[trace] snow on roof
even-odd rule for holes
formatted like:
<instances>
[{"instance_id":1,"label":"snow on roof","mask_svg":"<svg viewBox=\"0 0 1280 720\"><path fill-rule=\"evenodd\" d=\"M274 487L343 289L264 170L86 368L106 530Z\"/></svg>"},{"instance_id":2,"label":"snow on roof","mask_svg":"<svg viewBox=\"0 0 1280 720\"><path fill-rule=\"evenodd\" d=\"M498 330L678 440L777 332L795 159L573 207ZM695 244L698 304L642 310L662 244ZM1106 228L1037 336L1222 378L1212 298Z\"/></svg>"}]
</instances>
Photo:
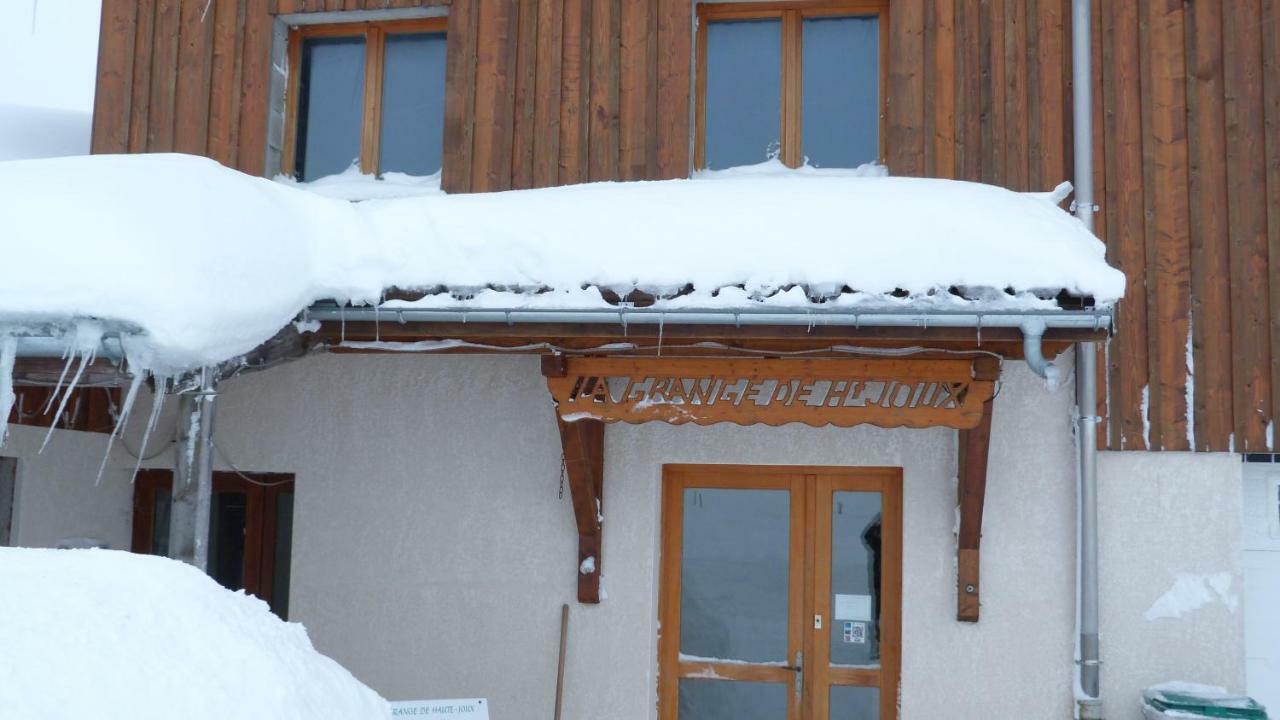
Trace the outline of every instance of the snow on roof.
<instances>
[{"instance_id":1,"label":"snow on roof","mask_svg":"<svg viewBox=\"0 0 1280 720\"><path fill-rule=\"evenodd\" d=\"M224 589L194 567L165 558L106 550L60 550L0 548L0 633L4 647L0 655L0 714L12 720L63 717L99 717L217 719L244 717L301 718L335 717L380 720L391 715L387 702L335 662L315 651L302 624L281 622L258 598Z\"/></svg>"},{"instance_id":2,"label":"snow on roof","mask_svg":"<svg viewBox=\"0 0 1280 720\"><path fill-rule=\"evenodd\" d=\"M1061 290L1108 306L1124 294L1124 276L1105 263L1103 245L1057 205L1063 194L1024 194L970 182L865 176L857 171L787 170L776 164L662 182L604 183L488 194L423 196L352 203L229 170L207 159L180 155L130 155L0 163L0 212L8 226L0 239L0 323L96 318L130 323L143 333L125 346L135 367L168 373L222 361L255 348L317 300L376 304L388 288L420 291L419 305L583 309L609 307L607 296L639 290L671 306L722 309L878 300L932 310L941 298L980 307L987 303L1046 309Z\"/></svg>"}]
</instances>

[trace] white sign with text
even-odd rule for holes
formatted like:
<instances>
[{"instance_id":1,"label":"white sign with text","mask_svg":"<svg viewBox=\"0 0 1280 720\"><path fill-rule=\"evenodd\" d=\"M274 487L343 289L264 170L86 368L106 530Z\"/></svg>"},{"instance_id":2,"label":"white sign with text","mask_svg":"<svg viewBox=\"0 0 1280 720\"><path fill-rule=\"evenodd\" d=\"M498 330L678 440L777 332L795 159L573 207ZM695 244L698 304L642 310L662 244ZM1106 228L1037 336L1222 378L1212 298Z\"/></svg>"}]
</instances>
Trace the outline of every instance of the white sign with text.
<instances>
[{"instance_id":1,"label":"white sign with text","mask_svg":"<svg viewBox=\"0 0 1280 720\"><path fill-rule=\"evenodd\" d=\"M456 718L462 720L489 720L488 705L486 699L452 699L446 700L390 701L391 718L427 718L435 720L442 720L446 718Z\"/></svg>"}]
</instances>

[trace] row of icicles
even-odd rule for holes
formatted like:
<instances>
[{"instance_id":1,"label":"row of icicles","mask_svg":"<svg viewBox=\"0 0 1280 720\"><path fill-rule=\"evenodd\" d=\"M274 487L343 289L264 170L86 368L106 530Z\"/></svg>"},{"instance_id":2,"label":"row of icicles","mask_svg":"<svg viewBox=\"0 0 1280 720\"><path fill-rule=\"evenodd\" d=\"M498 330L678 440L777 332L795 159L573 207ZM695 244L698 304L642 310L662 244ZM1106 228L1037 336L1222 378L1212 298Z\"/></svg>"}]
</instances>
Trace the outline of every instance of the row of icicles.
<instances>
[{"instance_id":1,"label":"row of icicles","mask_svg":"<svg viewBox=\"0 0 1280 720\"><path fill-rule=\"evenodd\" d=\"M96 360L104 333L102 325L91 321L83 321L75 324L74 332L67 333L63 357L65 363L54 389L42 411L46 415L57 406L38 452L42 454L86 369ZM149 372L136 363L130 361L126 349L126 361L132 376L95 479L95 485L100 484L113 444L128 422L141 385L150 376L154 381L153 400L132 476L136 476L145 455L146 446L161 414L165 396L170 386L170 378ZM8 435L8 419L16 401L14 382L18 336L0 330L0 447L4 446Z\"/></svg>"}]
</instances>

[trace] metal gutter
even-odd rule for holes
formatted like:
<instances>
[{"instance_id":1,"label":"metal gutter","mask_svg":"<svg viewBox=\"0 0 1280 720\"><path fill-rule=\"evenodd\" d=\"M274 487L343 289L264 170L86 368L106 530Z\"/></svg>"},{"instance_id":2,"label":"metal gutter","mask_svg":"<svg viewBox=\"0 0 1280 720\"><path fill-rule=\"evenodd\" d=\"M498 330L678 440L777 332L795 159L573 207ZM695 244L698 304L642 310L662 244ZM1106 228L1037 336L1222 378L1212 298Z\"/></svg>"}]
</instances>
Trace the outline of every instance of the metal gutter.
<instances>
[{"instance_id":1,"label":"metal gutter","mask_svg":"<svg viewBox=\"0 0 1280 720\"><path fill-rule=\"evenodd\" d=\"M425 322L517 324L532 323L651 325L670 325L797 326L998 328L1043 329L1109 330L1112 322L1111 309L1046 311L976 311L905 312L897 310L854 311L846 309L794 308L706 309L693 308L661 309L620 306L615 309L588 310L511 308L475 309L464 308L352 307L324 304L311 306L303 314L303 320L394 323Z\"/></svg>"}]
</instances>

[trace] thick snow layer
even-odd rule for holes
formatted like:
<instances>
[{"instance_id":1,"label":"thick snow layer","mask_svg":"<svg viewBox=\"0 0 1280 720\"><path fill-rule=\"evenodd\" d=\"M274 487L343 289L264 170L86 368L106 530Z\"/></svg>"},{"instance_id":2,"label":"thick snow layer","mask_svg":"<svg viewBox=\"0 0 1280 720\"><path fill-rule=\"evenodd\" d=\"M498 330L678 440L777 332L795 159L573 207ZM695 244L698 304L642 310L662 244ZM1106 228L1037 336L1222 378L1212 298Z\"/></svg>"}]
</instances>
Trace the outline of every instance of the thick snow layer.
<instances>
[{"instance_id":1,"label":"thick snow layer","mask_svg":"<svg viewBox=\"0 0 1280 720\"><path fill-rule=\"evenodd\" d=\"M9 226L0 238L0 323L90 317L136 324L146 339L129 345L133 365L164 374L232 358L259 345L317 299L376 303L386 288L451 290L420 302L583 309L607 307L597 287L624 293L636 288L658 295L686 291L667 306L732 309L760 306L811 306L810 296L853 290L863 298L905 289L905 304L952 286L1025 292L1063 289L1110 304L1124 293L1124 277L1105 263L1103 245L1057 205L1062 195L1021 194L988 185L940 180L858 176L848 171L786 170L775 164L675 181L595 184L489 194L439 195L351 203L235 172L206 159L180 155L131 155L0 163L0 214Z\"/></svg>"},{"instance_id":2,"label":"thick snow layer","mask_svg":"<svg viewBox=\"0 0 1280 720\"><path fill-rule=\"evenodd\" d=\"M90 149L92 117L90 113L72 110L0 104L0 161L46 158L88 154Z\"/></svg>"},{"instance_id":3,"label":"thick snow layer","mask_svg":"<svg viewBox=\"0 0 1280 720\"><path fill-rule=\"evenodd\" d=\"M49 718L208 719L244 718L303 719L331 718L381 720L389 715L388 703L335 662L315 651L302 625L280 621L260 599L224 589L195 568L169 559L107 550L45 550L0 548L0 715L9 720L41 720Z\"/></svg>"}]
</instances>

